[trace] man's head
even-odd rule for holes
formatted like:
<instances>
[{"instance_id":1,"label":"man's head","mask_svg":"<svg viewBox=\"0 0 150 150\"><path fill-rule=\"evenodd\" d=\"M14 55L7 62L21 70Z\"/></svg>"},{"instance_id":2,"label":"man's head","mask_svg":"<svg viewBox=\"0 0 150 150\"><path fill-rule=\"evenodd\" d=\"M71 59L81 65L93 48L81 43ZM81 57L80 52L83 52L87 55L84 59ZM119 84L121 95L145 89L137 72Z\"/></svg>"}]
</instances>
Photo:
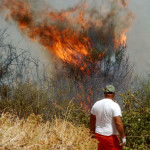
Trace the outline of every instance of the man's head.
<instances>
[{"instance_id":1,"label":"man's head","mask_svg":"<svg viewBox=\"0 0 150 150\"><path fill-rule=\"evenodd\" d=\"M116 92L115 91L115 87L112 85L108 85L104 88L103 92L104 91L105 98L107 98L114 99Z\"/></svg>"}]
</instances>

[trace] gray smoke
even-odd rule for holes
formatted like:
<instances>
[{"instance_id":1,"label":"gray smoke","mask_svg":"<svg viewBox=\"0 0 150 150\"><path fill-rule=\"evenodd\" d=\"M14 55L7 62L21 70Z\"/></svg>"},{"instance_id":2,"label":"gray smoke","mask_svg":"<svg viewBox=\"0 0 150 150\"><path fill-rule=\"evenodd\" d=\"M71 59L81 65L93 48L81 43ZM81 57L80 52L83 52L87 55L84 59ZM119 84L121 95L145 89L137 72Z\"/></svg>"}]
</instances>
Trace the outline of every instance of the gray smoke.
<instances>
[{"instance_id":1,"label":"gray smoke","mask_svg":"<svg viewBox=\"0 0 150 150\"><path fill-rule=\"evenodd\" d=\"M127 35L127 40L128 52L130 57L131 63L132 61L135 65L135 71L139 74L143 75L143 73L146 74L150 72L149 66L150 64L150 59L149 61L150 53L150 41L149 43L150 35L150 15L149 17L150 11L150 0L144 0L140 1L134 0L130 0L128 7L133 13L135 17L135 20L133 25ZM45 8L45 6L49 7L51 6L56 9L60 10L65 9L69 7L73 7L75 5L79 3L79 0L41 0L28 0L31 4L34 9L37 10L41 9L41 10ZM0 14L0 20L1 22L0 27L4 29L7 25L10 28L9 32L11 36L11 33L16 35L17 40L13 39L13 35L11 40L15 42L16 43L21 40L23 44L21 45L23 45L25 41L30 42L24 38L24 35L22 38L18 29L16 29L15 24L11 23L6 24L2 15L4 15L4 13L1 9ZM95 4L99 6L107 3L109 1L107 0L98 0L98 4L96 0L89 0L90 4L94 5ZM122 0L123 4L127 0ZM26 48L26 45L22 46ZM0 0L1 3L3 1L1 0Z\"/></svg>"},{"instance_id":2,"label":"gray smoke","mask_svg":"<svg viewBox=\"0 0 150 150\"><path fill-rule=\"evenodd\" d=\"M129 8L134 14L135 18L134 23L132 27L129 31L127 35L127 39L128 51L130 58L131 62L133 62L135 67L135 70L137 74L143 77L148 74L150 74L150 41L149 43L150 37L150 0L130 0L129 7Z\"/></svg>"}]
</instances>

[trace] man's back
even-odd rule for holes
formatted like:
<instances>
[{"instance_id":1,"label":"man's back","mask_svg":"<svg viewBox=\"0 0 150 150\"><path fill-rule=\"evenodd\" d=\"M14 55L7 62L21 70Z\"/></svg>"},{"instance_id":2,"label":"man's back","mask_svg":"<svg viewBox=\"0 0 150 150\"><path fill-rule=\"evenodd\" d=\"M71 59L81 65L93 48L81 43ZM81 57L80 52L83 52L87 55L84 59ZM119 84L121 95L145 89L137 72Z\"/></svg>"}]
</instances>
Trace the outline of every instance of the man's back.
<instances>
[{"instance_id":1,"label":"man's back","mask_svg":"<svg viewBox=\"0 0 150 150\"><path fill-rule=\"evenodd\" d=\"M96 102L92 108L91 113L96 116L96 130L95 132L99 134L108 136L111 135L116 135L118 134L114 121L113 117L120 116L121 116L121 110L118 104L113 101L113 100L106 98Z\"/></svg>"}]
</instances>

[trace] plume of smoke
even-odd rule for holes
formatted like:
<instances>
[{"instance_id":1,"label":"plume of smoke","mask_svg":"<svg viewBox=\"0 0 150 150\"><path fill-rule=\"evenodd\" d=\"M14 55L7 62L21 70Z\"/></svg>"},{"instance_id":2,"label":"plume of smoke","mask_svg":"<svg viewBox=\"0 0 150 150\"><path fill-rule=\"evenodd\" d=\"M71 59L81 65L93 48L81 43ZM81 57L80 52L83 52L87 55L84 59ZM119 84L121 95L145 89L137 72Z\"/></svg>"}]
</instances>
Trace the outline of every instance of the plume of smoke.
<instances>
[{"instance_id":1,"label":"plume of smoke","mask_svg":"<svg viewBox=\"0 0 150 150\"><path fill-rule=\"evenodd\" d=\"M83 93L86 93L84 99L87 102L91 104L94 100L98 98L99 92L99 86L102 82L109 83L113 81L119 88L119 82L123 82L129 70L127 65L123 58L124 53L120 49L121 46L125 47L126 38L125 35L127 31L131 25L133 18L133 14L129 10L124 0L109 0L81 1L74 6L59 10L53 8L52 5L46 3L41 6L40 5L42 1L39 0L35 2L27 0L2 0L2 4L1 9L8 9L9 11L7 19L11 19L16 22L22 32L26 35L32 40L36 40L45 48L49 50L52 55L63 63L65 68L63 73L56 68L56 75L59 76L58 81L56 81L60 84L63 83L64 89L67 84L73 85L72 92L69 92L79 96L80 94L79 99L83 99ZM111 61L115 63L115 59L120 59L117 61L121 64L114 64L112 65ZM119 51L117 55L122 55L115 58L115 51ZM66 80L66 76L70 77L68 82L68 77ZM110 59L109 60L110 56L114 58ZM35 6L39 7L38 10ZM123 68L120 67L122 64ZM58 82L61 80L63 82Z\"/></svg>"},{"instance_id":2,"label":"plume of smoke","mask_svg":"<svg viewBox=\"0 0 150 150\"><path fill-rule=\"evenodd\" d=\"M78 33L78 40L79 40L84 29L88 35L84 35L85 37L89 37L92 42L94 38L92 35L95 33L97 39L95 45L93 43L92 46L97 48L100 41L104 40L105 47L109 47L109 42L111 38L111 45L115 42L115 49L121 44L120 41L122 34L125 34L132 23L133 17L132 13L128 9L126 3L125 5L125 0L102 0L98 1L96 0L91 5L91 2L82 1L75 6L64 10L58 11L53 8L49 4L46 8L46 3L41 6L40 3L41 1L39 0L33 3L33 1L13 0L10 1L6 0L2 0L2 4L1 8L5 9L9 9L9 13L6 19L10 18L17 22L21 30L26 34L32 39L37 40L45 47L49 49L51 52L54 51L53 44L57 41L56 37L65 35L68 39L72 35L74 31ZM69 30L70 34L66 34L66 30ZM37 5L38 9L35 7Z\"/></svg>"}]
</instances>

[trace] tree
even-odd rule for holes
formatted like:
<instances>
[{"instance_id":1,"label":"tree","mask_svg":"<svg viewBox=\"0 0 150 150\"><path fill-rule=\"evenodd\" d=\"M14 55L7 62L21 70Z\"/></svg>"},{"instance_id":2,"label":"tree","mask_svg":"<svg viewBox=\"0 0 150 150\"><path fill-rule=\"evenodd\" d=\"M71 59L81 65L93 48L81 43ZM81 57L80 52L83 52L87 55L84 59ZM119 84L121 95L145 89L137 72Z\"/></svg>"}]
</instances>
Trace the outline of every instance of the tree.
<instances>
[{"instance_id":1,"label":"tree","mask_svg":"<svg viewBox=\"0 0 150 150\"><path fill-rule=\"evenodd\" d=\"M97 49L90 50L91 53L90 56L82 58L84 62L85 64L86 62L86 67L82 71L81 67L76 65L64 62L63 63L62 68L58 67L60 65L56 64L55 63L55 68L56 72L55 75L55 79L57 83L57 87L55 85L55 88L61 89L63 91L61 95L58 96L60 96L60 100L62 100L67 97L64 92L68 90L68 99L71 99L73 97L77 98L75 99L80 103L89 111L94 102L98 100L98 98L102 97L103 93L102 89L105 85L109 84L113 84L116 88L117 94L118 95L128 89L132 82L132 74L133 68L129 61L129 59L126 54L126 47L120 46L117 51L113 53L101 51ZM101 57L99 57L100 55L101 53Z\"/></svg>"}]
</instances>

